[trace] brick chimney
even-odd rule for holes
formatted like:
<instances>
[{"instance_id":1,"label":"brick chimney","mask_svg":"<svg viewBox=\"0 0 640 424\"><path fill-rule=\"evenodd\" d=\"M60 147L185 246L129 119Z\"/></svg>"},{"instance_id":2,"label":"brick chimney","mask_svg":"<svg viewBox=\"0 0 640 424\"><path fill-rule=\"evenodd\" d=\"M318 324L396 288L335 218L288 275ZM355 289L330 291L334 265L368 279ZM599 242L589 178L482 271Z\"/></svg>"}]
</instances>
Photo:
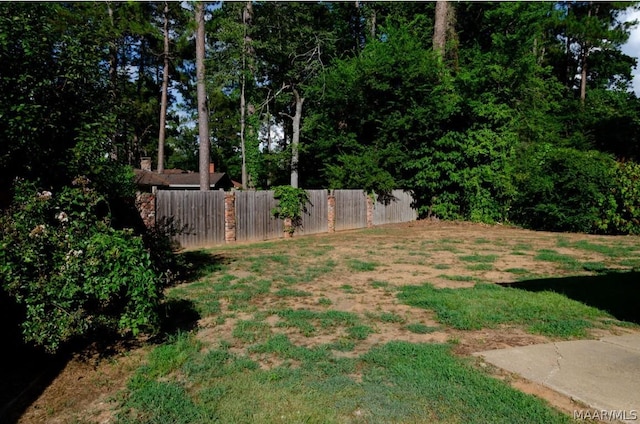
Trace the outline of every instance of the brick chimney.
<instances>
[{"instance_id":1,"label":"brick chimney","mask_svg":"<svg viewBox=\"0 0 640 424\"><path fill-rule=\"evenodd\" d=\"M212 162L210 162L209 165L209 173L212 174L214 173L215 169L214 163Z\"/></svg>"},{"instance_id":2,"label":"brick chimney","mask_svg":"<svg viewBox=\"0 0 640 424\"><path fill-rule=\"evenodd\" d=\"M144 171L151 171L152 163L151 158L149 157L141 157L141 169Z\"/></svg>"}]
</instances>

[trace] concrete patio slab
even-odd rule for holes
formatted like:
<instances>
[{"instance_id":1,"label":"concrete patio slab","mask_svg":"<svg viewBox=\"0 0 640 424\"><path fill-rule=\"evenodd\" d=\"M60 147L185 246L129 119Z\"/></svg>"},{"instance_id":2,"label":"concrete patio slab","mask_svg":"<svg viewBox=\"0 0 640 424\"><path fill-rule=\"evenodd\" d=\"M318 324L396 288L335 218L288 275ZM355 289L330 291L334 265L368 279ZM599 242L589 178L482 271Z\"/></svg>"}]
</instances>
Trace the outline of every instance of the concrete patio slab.
<instances>
[{"instance_id":1,"label":"concrete patio slab","mask_svg":"<svg viewBox=\"0 0 640 424\"><path fill-rule=\"evenodd\" d=\"M480 352L474 354L495 366L516 373L529 380L547 387L583 403L594 410L613 416L616 420L607 419L602 421L617 421L640 424L640 334L627 334L629 335L605 337L599 340L584 340L568 341Z\"/></svg>"}]
</instances>

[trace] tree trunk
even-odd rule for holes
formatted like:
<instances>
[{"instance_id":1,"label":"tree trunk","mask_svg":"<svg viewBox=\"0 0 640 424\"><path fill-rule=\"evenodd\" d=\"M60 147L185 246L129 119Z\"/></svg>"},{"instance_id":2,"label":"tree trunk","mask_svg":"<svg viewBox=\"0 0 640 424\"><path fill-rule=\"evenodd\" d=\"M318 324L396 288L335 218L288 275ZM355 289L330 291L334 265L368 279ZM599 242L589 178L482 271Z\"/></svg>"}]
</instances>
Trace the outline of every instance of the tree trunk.
<instances>
[{"instance_id":1,"label":"tree trunk","mask_svg":"<svg viewBox=\"0 0 640 424\"><path fill-rule=\"evenodd\" d=\"M110 93L112 98L116 98L117 78L117 47L115 39L111 39L109 43L109 79L111 87L111 91ZM115 23L113 14L114 12L110 2L107 2L108 13L111 25L111 27L114 31L113 37L115 37Z\"/></svg>"},{"instance_id":2,"label":"tree trunk","mask_svg":"<svg viewBox=\"0 0 640 424\"><path fill-rule=\"evenodd\" d=\"M305 99L301 97L297 89L293 88L293 92L295 99L295 114L293 118L293 130L291 148L292 146L291 169L291 186L297 188L299 187L299 175L298 171L299 155L300 128L303 104Z\"/></svg>"},{"instance_id":3,"label":"tree trunk","mask_svg":"<svg viewBox=\"0 0 640 424\"><path fill-rule=\"evenodd\" d=\"M587 70L587 62L590 50L590 45L586 40L582 42L580 60L581 72L580 95L580 102L583 107L586 99ZM592 12L593 3L589 2L588 14L588 18L591 18Z\"/></svg>"},{"instance_id":4,"label":"tree trunk","mask_svg":"<svg viewBox=\"0 0 640 424\"><path fill-rule=\"evenodd\" d=\"M376 11L372 6L371 10L370 23L370 35L372 40L376 38L376 32L377 20Z\"/></svg>"},{"instance_id":5,"label":"tree trunk","mask_svg":"<svg viewBox=\"0 0 640 424\"><path fill-rule=\"evenodd\" d=\"M163 53L164 57L164 61L163 76L161 94L161 102L159 128L158 149L157 172L162 174L164 171L164 150L166 135L166 119L168 103L169 66L169 44L168 21L169 6L167 0L164 3L163 15L164 19L164 49Z\"/></svg>"},{"instance_id":6,"label":"tree trunk","mask_svg":"<svg viewBox=\"0 0 640 424\"><path fill-rule=\"evenodd\" d=\"M435 20L434 24L433 47L434 51L439 52L441 57L444 57L447 39L448 19L448 12L449 6L447 0L437 0L435 7Z\"/></svg>"},{"instance_id":7,"label":"tree trunk","mask_svg":"<svg viewBox=\"0 0 640 424\"><path fill-rule=\"evenodd\" d=\"M252 14L253 13L251 1L248 1L242 11L243 37L242 60L241 92L240 101L240 127L241 161L241 178L242 188L246 190L249 188L249 177L247 169L246 156L246 118L247 110L245 92L246 94L246 80L247 56L249 53L249 45L251 40L248 36L248 25L250 25Z\"/></svg>"},{"instance_id":8,"label":"tree trunk","mask_svg":"<svg viewBox=\"0 0 640 424\"><path fill-rule=\"evenodd\" d=\"M117 44L115 38L115 29L114 12L110 1L107 1L107 7L108 15L110 20L111 28L114 31L112 37L109 42L109 68L108 73L109 77L110 93L111 100L115 105L117 90L117 69L118 65L117 54ZM116 142L116 136L117 130L113 130L110 136L112 150L110 156L114 160L118 160L118 150Z\"/></svg>"},{"instance_id":9,"label":"tree trunk","mask_svg":"<svg viewBox=\"0 0 640 424\"><path fill-rule=\"evenodd\" d=\"M246 117L246 105L245 92L244 57L244 52L243 55L243 71L241 79L240 113L240 137L241 159L241 179L242 189L245 190L248 188L248 176L246 160L246 146L245 139Z\"/></svg>"},{"instance_id":10,"label":"tree trunk","mask_svg":"<svg viewBox=\"0 0 640 424\"><path fill-rule=\"evenodd\" d=\"M585 105L584 104L586 97L587 70L587 62L588 52L586 47L581 48L581 55L580 59L581 67L581 71L580 94L580 99L581 105Z\"/></svg>"},{"instance_id":11,"label":"tree trunk","mask_svg":"<svg viewBox=\"0 0 640 424\"><path fill-rule=\"evenodd\" d=\"M205 33L204 2L197 2L195 11L196 29L196 63L197 85L198 118L199 136L199 164L200 190L205 191L210 189L209 163L210 159L209 134L208 121L208 111L206 93L204 59L205 61Z\"/></svg>"}]
</instances>

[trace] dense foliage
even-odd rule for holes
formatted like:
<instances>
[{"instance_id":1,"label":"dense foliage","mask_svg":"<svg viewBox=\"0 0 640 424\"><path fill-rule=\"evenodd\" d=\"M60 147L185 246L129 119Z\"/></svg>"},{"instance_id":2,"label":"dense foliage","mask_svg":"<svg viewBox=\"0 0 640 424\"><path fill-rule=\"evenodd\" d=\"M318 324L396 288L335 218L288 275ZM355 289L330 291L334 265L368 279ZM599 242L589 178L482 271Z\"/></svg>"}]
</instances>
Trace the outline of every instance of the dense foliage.
<instances>
[{"instance_id":1,"label":"dense foliage","mask_svg":"<svg viewBox=\"0 0 640 424\"><path fill-rule=\"evenodd\" d=\"M135 235L129 230L117 230L111 227L109 206L105 198L95 191L86 178L78 178L58 192L38 191L32 183L23 182L17 185L14 206L1 220L0 248L0 276L4 287L26 309L26 319L22 327L25 339L54 352L63 343L87 334L102 332L138 333L142 331L153 331L157 326L157 311L163 286L141 237Z\"/></svg>"},{"instance_id":2,"label":"dense foliage","mask_svg":"<svg viewBox=\"0 0 640 424\"><path fill-rule=\"evenodd\" d=\"M3 288L22 309L25 318L21 326L26 340L53 353L72 340L100 334L154 332L158 326L158 309L171 257L161 234L146 234L134 206L133 172L127 164L139 147L132 144L141 125L152 127L157 118L152 104L140 96L148 87L142 69L135 85L117 70L131 63L122 59L128 54L116 42L148 39L149 24L141 25L153 11L145 6L116 4L111 12L112 20L107 19L107 5L76 3L5 3L0 6L0 54L4 64L0 73L0 88L4 100L0 106L0 165L3 170L0 180L2 215L0 219L0 280ZM137 20L124 25L123 14L135 16Z\"/></svg>"}]
</instances>

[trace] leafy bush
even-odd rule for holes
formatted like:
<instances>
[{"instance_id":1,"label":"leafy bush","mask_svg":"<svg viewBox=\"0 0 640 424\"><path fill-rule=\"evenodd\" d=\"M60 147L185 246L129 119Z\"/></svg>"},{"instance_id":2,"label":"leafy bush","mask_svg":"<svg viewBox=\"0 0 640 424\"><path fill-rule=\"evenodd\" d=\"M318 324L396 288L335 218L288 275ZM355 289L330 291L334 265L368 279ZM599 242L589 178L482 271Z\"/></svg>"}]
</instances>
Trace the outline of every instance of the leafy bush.
<instances>
[{"instance_id":1,"label":"leafy bush","mask_svg":"<svg viewBox=\"0 0 640 424\"><path fill-rule=\"evenodd\" d=\"M611 232L615 233L630 234L640 234L640 165L633 162L618 162L616 168L613 192L617 205L617 210L610 218L609 223Z\"/></svg>"},{"instance_id":2,"label":"leafy bush","mask_svg":"<svg viewBox=\"0 0 640 424\"><path fill-rule=\"evenodd\" d=\"M590 233L606 232L610 231L610 222L615 219L617 206L613 191L616 174L615 162L609 155L595 151L582 151L571 148L561 148L546 144L531 146L522 152L516 163L515 183L517 187L517 193L511 215L513 221L531 228L555 231L570 231Z\"/></svg>"},{"instance_id":3,"label":"leafy bush","mask_svg":"<svg viewBox=\"0 0 640 424\"><path fill-rule=\"evenodd\" d=\"M91 186L87 178L76 178L72 186L64 187L57 193L37 190L34 184L27 182L18 182L15 187L14 203L1 219L0 248L0 277L3 288L25 308L26 318L22 325L25 339L54 353L63 343L96 331L117 331L124 334L156 331L158 323L157 307L162 298L162 284L141 237L133 234L131 230L116 230L111 225L109 205Z\"/></svg>"},{"instance_id":4,"label":"leafy bush","mask_svg":"<svg viewBox=\"0 0 640 424\"><path fill-rule=\"evenodd\" d=\"M278 206L272 210L272 214L274 217L292 221L291 222L291 226L284 229L291 234L302 224L302 214L307 212L306 205L309 201L308 193L303 189L297 188L290 186L277 186L273 188L274 194L274 198L279 200Z\"/></svg>"}]
</instances>

